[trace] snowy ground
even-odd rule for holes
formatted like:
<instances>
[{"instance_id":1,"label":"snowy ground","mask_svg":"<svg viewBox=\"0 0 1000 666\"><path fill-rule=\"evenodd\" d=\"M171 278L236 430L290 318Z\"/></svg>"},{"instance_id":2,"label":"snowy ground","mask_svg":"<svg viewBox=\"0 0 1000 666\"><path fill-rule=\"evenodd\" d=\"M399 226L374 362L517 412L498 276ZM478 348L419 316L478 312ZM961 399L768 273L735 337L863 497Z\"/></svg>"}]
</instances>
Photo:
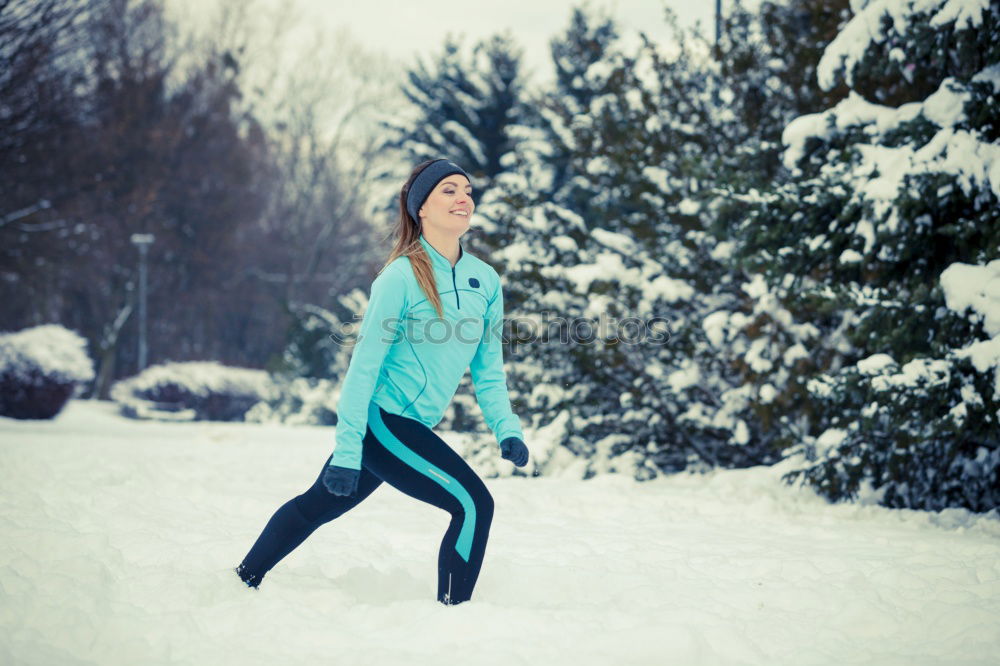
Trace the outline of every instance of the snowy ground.
<instances>
[{"instance_id":1,"label":"snowy ground","mask_svg":"<svg viewBox=\"0 0 1000 666\"><path fill-rule=\"evenodd\" d=\"M257 592L243 586L232 572L276 507L311 484L333 444L331 428L208 423L172 424L127 421L108 403L73 401L54 422L0 422L0 664L255 664L372 663L383 664L719 664L998 664L1000 651L1000 521L957 510L936 514L858 505L828 505L808 492L777 484L778 470L764 468L636 483L615 475L583 482L566 478L487 480L497 508L483 569L472 602L448 608L434 601L437 549L449 517L384 485L366 503L319 530L272 571Z\"/></svg>"}]
</instances>

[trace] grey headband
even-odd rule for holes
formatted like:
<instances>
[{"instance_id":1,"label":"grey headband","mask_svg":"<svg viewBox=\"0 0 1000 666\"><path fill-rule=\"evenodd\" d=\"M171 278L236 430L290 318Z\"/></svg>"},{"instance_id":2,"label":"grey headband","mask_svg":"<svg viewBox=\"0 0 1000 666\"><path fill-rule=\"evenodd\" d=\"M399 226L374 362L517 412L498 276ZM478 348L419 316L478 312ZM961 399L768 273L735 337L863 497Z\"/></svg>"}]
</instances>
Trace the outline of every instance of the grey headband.
<instances>
[{"instance_id":1,"label":"grey headband","mask_svg":"<svg viewBox=\"0 0 1000 666\"><path fill-rule=\"evenodd\" d=\"M407 210L414 221L419 223L418 211L434 188L444 177L454 174L461 174L471 181L467 173L455 163L446 159L440 159L431 163L421 171L410 185L406 199Z\"/></svg>"}]
</instances>

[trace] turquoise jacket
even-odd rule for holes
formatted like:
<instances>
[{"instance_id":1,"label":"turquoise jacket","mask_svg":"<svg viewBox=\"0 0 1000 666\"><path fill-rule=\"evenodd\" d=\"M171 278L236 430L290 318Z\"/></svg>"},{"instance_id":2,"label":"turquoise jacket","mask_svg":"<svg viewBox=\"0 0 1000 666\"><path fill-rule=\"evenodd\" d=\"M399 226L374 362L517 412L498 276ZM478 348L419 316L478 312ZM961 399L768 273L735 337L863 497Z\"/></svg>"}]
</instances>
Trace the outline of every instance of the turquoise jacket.
<instances>
[{"instance_id":1,"label":"turquoise jacket","mask_svg":"<svg viewBox=\"0 0 1000 666\"><path fill-rule=\"evenodd\" d=\"M514 436L524 439L520 424L510 405L502 354L503 298L499 276L492 267L462 249L455 267L422 236L418 238L430 257L445 318L441 319L417 282L408 257L397 257L375 278L337 406L336 446L329 464L355 469L361 468L362 441L366 431L369 403L373 401L390 413L412 418L431 428L439 423L465 372L469 368L478 404L488 426L498 441Z\"/></svg>"}]
</instances>

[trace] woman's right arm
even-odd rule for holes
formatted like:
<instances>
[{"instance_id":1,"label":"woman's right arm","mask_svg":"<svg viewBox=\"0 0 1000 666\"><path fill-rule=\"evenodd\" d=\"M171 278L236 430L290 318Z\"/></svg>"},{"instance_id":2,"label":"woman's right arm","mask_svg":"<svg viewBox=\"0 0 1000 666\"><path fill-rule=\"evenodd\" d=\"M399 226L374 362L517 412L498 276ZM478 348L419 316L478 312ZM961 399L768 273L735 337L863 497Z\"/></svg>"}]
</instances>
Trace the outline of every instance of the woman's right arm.
<instances>
[{"instance_id":1,"label":"woman's right arm","mask_svg":"<svg viewBox=\"0 0 1000 666\"><path fill-rule=\"evenodd\" d=\"M404 272L408 267L404 261L388 266L372 283L369 300L345 377L342 383L337 409L336 444L330 465L355 469L361 469L362 441L366 431L369 405L383 360L393 342L398 331L398 323L407 305L406 291L407 281Z\"/></svg>"}]
</instances>

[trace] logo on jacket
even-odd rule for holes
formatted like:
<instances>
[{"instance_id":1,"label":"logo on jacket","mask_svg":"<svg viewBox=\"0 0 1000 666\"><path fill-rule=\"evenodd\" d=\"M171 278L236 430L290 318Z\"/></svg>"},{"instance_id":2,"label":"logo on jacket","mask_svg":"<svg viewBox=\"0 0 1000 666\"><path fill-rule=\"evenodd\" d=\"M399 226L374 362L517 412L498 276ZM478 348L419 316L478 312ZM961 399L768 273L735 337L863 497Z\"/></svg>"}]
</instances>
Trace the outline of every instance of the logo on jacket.
<instances>
[{"instance_id":1,"label":"logo on jacket","mask_svg":"<svg viewBox=\"0 0 1000 666\"><path fill-rule=\"evenodd\" d=\"M479 281L475 278L469 278L469 282L470 286L474 288L478 288L480 285Z\"/></svg>"}]
</instances>

